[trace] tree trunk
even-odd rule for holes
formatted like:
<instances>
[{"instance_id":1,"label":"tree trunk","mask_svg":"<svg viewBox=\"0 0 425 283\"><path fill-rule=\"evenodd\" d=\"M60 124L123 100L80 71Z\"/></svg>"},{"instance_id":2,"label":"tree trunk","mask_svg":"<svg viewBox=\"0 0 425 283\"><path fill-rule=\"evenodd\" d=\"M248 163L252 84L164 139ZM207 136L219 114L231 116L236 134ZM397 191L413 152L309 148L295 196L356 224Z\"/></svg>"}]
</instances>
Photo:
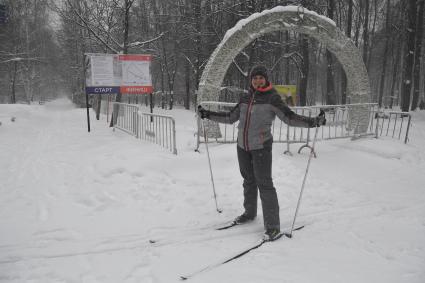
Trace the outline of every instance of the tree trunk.
<instances>
[{"instance_id":1,"label":"tree trunk","mask_svg":"<svg viewBox=\"0 0 425 283\"><path fill-rule=\"evenodd\" d=\"M363 60L366 66L367 66L367 62L369 42L369 35L368 31L369 19L369 0L365 0L365 16L363 30Z\"/></svg>"},{"instance_id":2,"label":"tree trunk","mask_svg":"<svg viewBox=\"0 0 425 283\"><path fill-rule=\"evenodd\" d=\"M129 26L130 20L130 10L135 0L124 0L124 9L123 30L123 34L124 32L123 39L123 54L128 54L128 40L129 32L130 24ZM114 109L111 120L110 127L111 127L116 123L118 112L118 108L117 110L114 106ZM122 95L121 92L118 92L115 101L117 102L121 102Z\"/></svg>"},{"instance_id":3,"label":"tree trunk","mask_svg":"<svg viewBox=\"0 0 425 283\"><path fill-rule=\"evenodd\" d=\"M28 2L30 1L25 1L24 12L24 18L23 16L24 24L25 41L26 59L24 64L23 62L23 71L22 78L25 94L26 101L29 105L31 103L32 87L32 83L31 74L32 64L30 60L29 60L31 56L32 52L30 44L32 39L30 37L30 32L29 30L32 25L29 18L30 10L33 8L29 6L32 4Z\"/></svg>"},{"instance_id":4,"label":"tree trunk","mask_svg":"<svg viewBox=\"0 0 425 283\"><path fill-rule=\"evenodd\" d=\"M195 64L195 89L198 90L199 88L199 84L201 76L201 66L202 54L201 56L202 48L202 39L201 35L202 31L202 20L201 1L193 0L192 0L192 4L194 9L195 23L196 34L195 39L196 60L194 66ZM196 106L198 97L198 92L196 92L195 95L195 105ZM195 112L196 111L196 107L195 107Z\"/></svg>"},{"instance_id":5,"label":"tree trunk","mask_svg":"<svg viewBox=\"0 0 425 283\"><path fill-rule=\"evenodd\" d=\"M332 54L327 50L326 50L327 70L327 80L326 89L327 87L326 95L327 99L326 100L326 104L331 105L335 105L336 103L336 98L334 85L333 66L333 61Z\"/></svg>"},{"instance_id":6,"label":"tree trunk","mask_svg":"<svg viewBox=\"0 0 425 283\"><path fill-rule=\"evenodd\" d=\"M190 108L190 67L189 62L186 61L185 68L185 83L186 93L184 101L184 105L185 109L189 110Z\"/></svg>"},{"instance_id":7,"label":"tree trunk","mask_svg":"<svg viewBox=\"0 0 425 283\"><path fill-rule=\"evenodd\" d=\"M399 67L401 63L400 61L402 52L400 51L402 44L400 40L399 40L395 42L395 46L397 46L397 48L394 48L396 53L396 56L393 62L393 70L391 82L390 97L389 108L392 109L394 103L395 93L395 88L397 80L397 76L399 71Z\"/></svg>"},{"instance_id":8,"label":"tree trunk","mask_svg":"<svg viewBox=\"0 0 425 283\"><path fill-rule=\"evenodd\" d=\"M281 64L279 63L277 63L271 71L272 75L273 75L272 80L275 84L282 84L282 80L281 75L282 74L281 69ZM276 62L282 58L283 54L283 46L281 45L276 48L274 53L273 54L275 63ZM284 42L283 39L283 34L280 30L277 35L278 41L279 42Z\"/></svg>"},{"instance_id":9,"label":"tree trunk","mask_svg":"<svg viewBox=\"0 0 425 283\"><path fill-rule=\"evenodd\" d=\"M308 95L307 99L307 103L310 105L316 105L318 96L319 95L317 94L321 92L318 90L317 82L318 70L318 59L319 47L319 43L315 40L313 40L309 42L310 49L312 53L310 59L314 60L310 63L311 68L309 70L309 76L308 89L310 89L310 95Z\"/></svg>"},{"instance_id":10,"label":"tree trunk","mask_svg":"<svg viewBox=\"0 0 425 283\"><path fill-rule=\"evenodd\" d=\"M327 99L326 100L326 104L331 105L337 104L336 103L336 99L334 82L333 69L333 60L331 52L328 50L326 50L327 70L327 83L326 87L327 87L326 95ZM335 18L334 17L334 10L335 4L334 0L329 0L328 3L328 17L331 19Z\"/></svg>"},{"instance_id":11,"label":"tree trunk","mask_svg":"<svg viewBox=\"0 0 425 283\"><path fill-rule=\"evenodd\" d=\"M373 0L374 2L374 18L372 27L372 31L370 35L367 36L370 37L371 41L369 47L367 59L367 68L369 71L371 62L373 50L375 42L375 34L376 26L378 11L378 4L377 0Z\"/></svg>"},{"instance_id":12,"label":"tree trunk","mask_svg":"<svg viewBox=\"0 0 425 283\"><path fill-rule=\"evenodd\" d=\"M134 0L124 0L124 10L123 29L123 33L124 31L123 38L123 54L128 54L129 35L130 17L130 10Z\"/></svg>"},{"instance_id":13,"label":"tree trunk","mask_svg":"<svg viewBox=\"0 0 425 283\"><path fill-rule=\"evenodd\" d=\"M288 58L286 61L285 78L285 84L289 85L290 83L290 59L288 56ZM285 54L289 54L290 50L289 45L290 39L290 35L289 31L285 31L286 46L285 47Z\"/></svg>"},{"instance_id":14,"label":"tree trunk","mask_svg":"<svg viewBox=\"0 0 425 283\"><path fill-rule=\"evenodd\" d=\"M351 39L352 24L353 16L353 0L348 0L348 13L347 17L348 17L347 21L346 36ZM341 74L342 72L341 81L341 92L342 90L341 97L341 104L346 104L347 90L347 78L344 70L341 67Z\"/></svg>"},{"instance_id":15,"label":"tree trunk","mask_svg":"<svg viewBox=\"0 0 425 283\"><path fill-rule=\"evenodd\" d=\"M299 98L300 98L299 105L301 106L305 106L306 104L307 90L307 86L309 71L309 46L308 39L309 38L304 35L300 35L301 51L303 60L301 66L301 70L302 72L300 81ZM293 105L297 105L295 100Z\"/></svg>"},{"instance_id":16,"label":"tree trunk","mask_svg":"<svg viewBox=\"0 0 425 283\"><path fill-rule=\"evenodd\" d=\"M363 1L359 1L359 10L357 14L357 18L355 26L356 26L355 35L354 40L355 38L355 44L358 48L359 44L360 29L361 25L361 16L363 8Z\"/></svg>"},{"instance_id":17,"label":"tree trunk","mask_svg":"<svg viewBox=\"0 0 425 283\"><path fill-rule=\"evenodd\" d=\"M14 61L13 63L14 67L13 68L13 72L11 80L11 95L10 100L11 104L15 104L16 102L16 86L17 68L17 61Z\"/></svg>"},{"instance_id":18,"label":"tree trunk","mask_svg":"<svg viewBox=\"0 0 425 283\"><path fill-rule=\"evenodd\" d=\"M347 22L347 26L346 33L347 37L351 38L352 23L353 19L353 0L348 0L348 13L347 18L348 16Z\"/></svg>"},{"instance_id":19,"label":"tree trunk","mask_svg":"<svg viewBox=\"0 0 425 283\"><path fill-rule=\"evenodd\" d=\"M96 102L96 107L95 105L96 109L95 109L96 111L96 119L98 120L100 119L100 115L101 105L102 96L101 94L97 94L96 99L97 97Z\"/></svg>"},{"instance_id":20,"label":"tree trunk","mask_svg":"<svg viewBox=\"0 0 425 283\"><path fill-rule=\"evenodd\" d=\"M415 1L407 1L407 14L408 24L406 32L407 34L407 44L404 55L405 61L403 65L402 83L401 94L401 110L406 112L409 111L410 102L412 86L413 72L413 67L415 51L416 20L416 5Z\"/></svg>"},{"instance_id":21,"label":"tree trunk","mask_svg":"<svg viewBox=\"0 0 425 283\"><path fill-rule=\"evenodd\" d=\"M413 94L411 110L416 110L419 101L420 83L420 71L422 48L423 29L424 21L423 23L424 13L424 6L425 0L419 0L417 3L418 6L417 9L416 33L414 62L413 79Z\"/></svg>"},{"instance_id":22,"label":"tree trunk","mask_svg":"<svg viewBox=\"0 0 425 283\"><path fill-rule=\"evenodd\" d=\"M385 34L386 32L383 60L382 70L381 74L379 91L378 96L378 103L379 107L382 107L382 103L385 84L385 80L387 64L387 60L389 45L389 39L390 27L389 23L390 15L390 0L388 0L387 3L386 21Z\"/></svg>"}]
</instances>

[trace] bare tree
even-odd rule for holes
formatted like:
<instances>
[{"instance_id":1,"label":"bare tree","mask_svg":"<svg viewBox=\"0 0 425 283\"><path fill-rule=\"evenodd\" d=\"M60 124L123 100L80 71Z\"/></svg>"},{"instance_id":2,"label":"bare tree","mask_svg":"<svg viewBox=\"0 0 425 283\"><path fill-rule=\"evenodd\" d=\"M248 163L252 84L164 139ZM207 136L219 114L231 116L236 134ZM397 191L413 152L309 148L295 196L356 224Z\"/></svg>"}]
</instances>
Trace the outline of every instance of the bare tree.
<instances>
[{"instance_id":1,"label":"bare tree","mask_svg":"<svg viewBox=\"0 0 425 283\"><path fill-rule=\"evenodd\" d=\"M424 27L424 12L425 0L418 0L417 3L417 14L416 27L415 50L414 60L413 75L413 94L412 101L411 110L415 110L418 106L419 99L420 95L420 81L421 75L420 77L421 70L420 66L421 64L422 44Z\"/></svg>"},{"instance_id":2,"label":"bare tree","mask_svg":"<svg viewBox=\"0 0 425 283\"><path fill-rule=\"evenodd\" d=\"M401 55L399 50L408 48L397 48L399 39L404 31L395 29L400 26L398 12L403 10L407 0L392 1L378 0L277 0L273 1L259 0L242 1L236 0L205 0L201 1L189 0L63 0L64 6L67 10L60 14L64 26L58 32L63 52L73 56L64 56L73 68L63 73L72 73L72 89L80 89L82 78L82 53L87 52L128 53L149 53L153 55L152 69L154 87L169 95L162 100L164 107L170 109L175 103L184 102L185 108L190 108L191 103L196 103L196 92L203 69L209 57L228 29L232 28L238 21L254 13L280 5L301 5L320 14L327 14L360 48L371 79L371 87L379 104L384 105L386 93L393 99L401 77L401 61L408 63L407 57ZM312 98L312 94L322 90L326 104L346 103L346 80L340 66L326 49L324 45L293 32L289 31L267 34L255 40L237 55L224 78L225 90L221 96L225 99L230 99L231 89L246 89L248 72L252 65L260 63L272 68L272 79L279 83L297 84L302 105ZM22 63L17 62L17 81L20 81ZM8 78L13 78L13 62L9 62ZM410 79L413 83L420 80Z\"/></svg>"},{"instance_id":3,"label":"bare tree","mask_svg":"<svg viewBox=\"0 0 425 283\"><path fill-rule=\"evenodd\" d=\"M387 59L389 48L390 27L390 18L391 14L390 13L390 9L391 5L390 0L387 0L386 18L385 31L386 34L385 39L385 44L382 63L382 70L380 80L380 84L378 98L378 104L380 108L382 106L382 102L384 90L386 73L387 69L387 63L388 59Z\"/></svg>"},{"instance_id":4,"label":"bare tree","mask_svg":"<svg viewBox=\"0 0 425 283\"><path fill-rule=\"evenodd\" d=\"M353 17L353 0L348 0L348 5L347 20L347 24L345 33L348 38L351 38L352 27ZM341 103L344 104L346 103L347 91L347 78L345 73L344 70L341 70L342 75L341 78Z\"/></svg>"},{"instance_id":5,"label":"bare tree","mask_svg":"<svg viewBox=\"0 0 425 283\"><path fill-rule=\"evenodd\" d=\"M326 95L327 99L326 100L327 104L331 105L336 104L336 96L334 83L334 79L333 68L334 70L332 53L328 50L326 50L327 70L327 78L326 83L327 81L326 88L327 88ZM334 17L335 4L334 0L328 0L328 10L327 8L328 16L331 19L335 18Z\"/></svg>"},{"instance_id":6,"label":"bare tree","mask_svg":"<svg viewBox=\"0 0 425 283\"><path fill-rule=\"evenodd\" d=\"M401 101L401 111L409 111L411 95L413 75L413 67L415 51L416 22L417 10L415 1L407 1L407 19L408 23L406 32L407 34L407 38L406 47L404 55L404 59L405 61L403 65L402 78Z\"/></svg>"},{"instance_id":7,"label":"bare tree","mask_svg":"<svg viewBox=\"0 0 425 283\"><path fill-rule=\"evenodd\" d=\"M49 27L48 20L49 16L48 13L47 0L38 0L34 1L24 0L10 0L2 2L3 10L6 16L0 26L0 72L5 73L4 80L0 79L0 87L9 90L9 103L15 103L20 100L29 103L37 97L43 96L43 93L52 93L52 89L51 85L56 84L56 73L49 71L56 68L50 64L57 51L53 36L53 30ZM46 51L46 47L51 48L50 52Z\"/></svg>"},{"instance_id":8,"label":"bare tree","mask_svg":"<svg viewBox=\"0 0 425 283\"><path fill-rule=\"evenodd\" d=\"M363 59L366 66L368 66L367 62L368 60L369 39L369 12L370 4L369 0L365 0L365 13L364 17L363 34Z\"/></svg>"}]
</instances>

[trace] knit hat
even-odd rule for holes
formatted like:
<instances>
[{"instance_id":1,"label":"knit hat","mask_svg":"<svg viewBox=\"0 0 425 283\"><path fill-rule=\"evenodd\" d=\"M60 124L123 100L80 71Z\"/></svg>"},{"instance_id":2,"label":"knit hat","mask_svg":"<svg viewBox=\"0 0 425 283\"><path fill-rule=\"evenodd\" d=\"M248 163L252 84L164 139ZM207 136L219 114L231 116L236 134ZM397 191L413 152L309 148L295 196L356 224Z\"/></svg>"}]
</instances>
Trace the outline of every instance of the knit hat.
<instances>
[{"instance_id":1,"label":"knit hat","mask_svg":"<svg viewBox=\"0 0 425 283\"><path fill-rule=\"evenodd\" d=\"M251 71L250 76L251 81L253 77L258 75L263 76L268 82L268 72L265 66L259 65L258 66L254 66Z\"/></svg>"}]
</instances>

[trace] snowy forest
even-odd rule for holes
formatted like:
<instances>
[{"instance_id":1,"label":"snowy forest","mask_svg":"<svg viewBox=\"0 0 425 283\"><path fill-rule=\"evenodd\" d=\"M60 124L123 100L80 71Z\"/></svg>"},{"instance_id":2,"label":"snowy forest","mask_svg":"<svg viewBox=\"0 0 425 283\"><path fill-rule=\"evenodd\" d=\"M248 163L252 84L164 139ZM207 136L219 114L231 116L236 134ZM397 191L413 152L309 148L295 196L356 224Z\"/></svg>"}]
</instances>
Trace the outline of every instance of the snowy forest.
<instances>
[{"instance_id":1,"label":"snowy forest","mask_svg":"<svg viewBox=\"0 0 425 283\"><path fill-rule=\"evenodd\" d=\"M40 102L62 96L72 97L74 102L84 104L84 53L149 54L153 55L152 76L156 100L163 108L170 109L177 105L190 109L196 104L196 90L206 62L227 31L239 21L255 13L278 6L298 5L333 19L338 27L358 46L369 74L372 93L371 101L387 108L399 107L403 111L424 109L425 70L424 25L424 0L301 0L297 1L259 0L83 0L0 0L0 103L23 103ZM346 97L346 78L341 66L323 44L307 36L289 31L282 31L268 34L254 41L235 58L226 75L223 100L231 102L247 87L247 75L251 66L262 62L270 69L272 83L297 85L299 105L332 104L348 104ZM140 96L116 96L114 100L135 103L141 102Z\"/></svg>"}]
</instances>

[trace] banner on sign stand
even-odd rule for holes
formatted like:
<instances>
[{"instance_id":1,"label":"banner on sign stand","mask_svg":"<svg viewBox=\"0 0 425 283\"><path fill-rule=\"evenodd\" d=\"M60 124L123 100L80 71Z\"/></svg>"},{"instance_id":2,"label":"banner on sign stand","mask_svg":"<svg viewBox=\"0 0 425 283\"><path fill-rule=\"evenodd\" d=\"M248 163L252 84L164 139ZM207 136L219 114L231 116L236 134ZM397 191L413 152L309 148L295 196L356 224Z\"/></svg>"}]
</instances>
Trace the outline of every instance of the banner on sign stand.
<instances>
[{"instance_id":1,"label":"banner on sign stand","mask_svg":"<svg viewBox=\"0 0 425 283\"><path fill-rule=\"evenodd\" d=\"M130 54L131 55L108 54L86 54L86 93L93 94L113 94L117 93L130 94L141 94L152 93L153 89L150 70L151 66L152 56L148 55Z\"/></svg>"},{"instance_id":2,"label":"banner on sign stand","mask_svg":"<svg viewBox=\"0 0 425 283\"><path fill-rule=\"evenodd\" d=\"M153 89L150 70L151 68L152 55L130 54L121 55L117 54L86 53L85 56L85 72L86 78L85 82L88 128L90 133L90 126L88 94L142 94L152 93Z\"/></svg>"},{"instance_id":3,"label":"banner on sign stand","mask_svg":"<svg viewBox=\"0 0 425 283\"><path fill-rule=\"evenodd\" d=\"M132 94L139 94L152 93L153 90L151 77L150 70L152 55L131 55L119 55L119 60L121 63L122 74L121 85L120 89L121 93Z\"/></svg>"},{"instance_id":4,"label":"banner on sign stand","mask_svg":"<svg viewBox=\"0 0 425 283\"><path fill-rule=\"evenodd\" d=\"M86 94L108 94L119 93L120 89L121 79L121 68L120 63L116 54L86 54Z\"/></svg>"}]
</instances>

